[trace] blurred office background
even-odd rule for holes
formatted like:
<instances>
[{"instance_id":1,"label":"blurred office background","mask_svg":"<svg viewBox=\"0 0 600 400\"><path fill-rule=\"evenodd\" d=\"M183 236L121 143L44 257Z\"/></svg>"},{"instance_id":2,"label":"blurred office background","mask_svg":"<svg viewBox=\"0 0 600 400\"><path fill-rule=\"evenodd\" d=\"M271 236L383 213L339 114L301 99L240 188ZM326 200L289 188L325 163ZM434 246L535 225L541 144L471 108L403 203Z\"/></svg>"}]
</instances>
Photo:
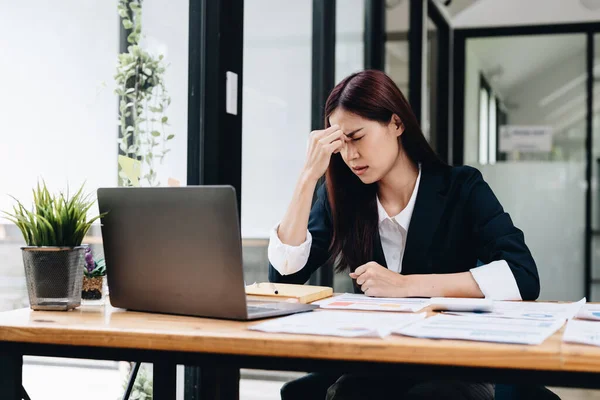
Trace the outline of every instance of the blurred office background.
<instances>
[{"instance_id":1,"label":"blurred office background","mask_svg":"<svg viewBox=\"0 0 600 400\"><path fill-rule=\"evenodd\" d=\"M600 173L600 0L170 0L143 0L143 48L153 54L163 54L168 65L164 80L172 100L167 112L173 137L165 161L156 169L161 186L173 179L185 184L234 184L240 196L245 282L266 281L268 233L284 214L304 160L307 135L322 126L322 109L326 93L346 75L369 67L386 70L408 97L430 142L445 161L479 167L517 226L522 229L539 268L542 284L541 300L600 300ZM126 44L115 0L0 1L0 36L3 40L0 67L0 211L12 207L10 195L27 200L36 181L43 179L52 190L75 188L85 182L88 191L118 184L118 98L114 93L117 56ZM125 373L123 363L35 358L25 360L24 380L32 399L76 399L84 389L88 400L120 397ZM21 256L22 237L16 227L0 217L0 311L28 306ZM241 399L277 399L281 384L296 374L242 370ZM312 283L333 285L336 291L351 291L349 278L323 270L311 279ZM239 84L236 115L226 112L226 71L236 72ZM98 225L86 240L101 257L103 247ZM562 391L564 398L595 399L593 391ZM227 24L228 15L237 15L244 24ZM186 383L183 372L179 373L182 398ZM218 32L226 32L220 41L213 39Z\"/></svg>"}]
</instances>

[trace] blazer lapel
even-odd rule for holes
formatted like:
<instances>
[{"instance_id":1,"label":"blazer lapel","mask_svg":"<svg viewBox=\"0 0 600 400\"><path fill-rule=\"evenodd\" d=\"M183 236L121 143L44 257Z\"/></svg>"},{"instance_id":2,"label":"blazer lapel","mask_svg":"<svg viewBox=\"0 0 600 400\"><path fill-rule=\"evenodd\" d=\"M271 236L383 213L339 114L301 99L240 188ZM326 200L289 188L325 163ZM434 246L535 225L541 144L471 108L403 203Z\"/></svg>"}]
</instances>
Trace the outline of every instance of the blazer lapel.
<instances>
[{"instance_id":1,"label":"blazer lapel","mask_svg":"<svg viewBox=\"0 0 600 400\"><path fill-rule=\"evenodd\" d=\"M431 273L432 269L430 253L432 245L433 238L436 231L442 214L445 201L445 194L442 193L445 187L444 169L440 170L422 167L422 173L416 200L409 226L402 264L401 274L424 274Z\"/></svg>"}]
</instances>

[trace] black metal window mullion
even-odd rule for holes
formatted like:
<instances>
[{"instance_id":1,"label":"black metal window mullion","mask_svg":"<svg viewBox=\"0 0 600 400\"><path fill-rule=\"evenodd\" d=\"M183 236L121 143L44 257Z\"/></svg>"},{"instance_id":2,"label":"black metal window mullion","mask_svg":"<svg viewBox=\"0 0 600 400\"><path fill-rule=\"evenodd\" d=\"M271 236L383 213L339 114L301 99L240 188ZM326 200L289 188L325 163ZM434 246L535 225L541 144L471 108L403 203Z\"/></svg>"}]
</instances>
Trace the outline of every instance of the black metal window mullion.
<instances>
[{"instance_id":1,"label":"black metal window mullion","mask_svg":"<svg viewBox=\"0 0 600 400\"><path fill-rule=\"evenodd\" d=\"M241 169L242 147L241 125L242 121L242 89L243 81L242 72L243 40L243 0L190 0L188 118L188 184L220 185L225 184L232 185L237 191L238 208L241 203ZM237 75L237 115L226 113L226 73L229 71Z\"/></svg>"},{"instance_id":2,"label":"black metal window mullion","mask_svg":"<svg viewBox=\"0 0 600 400\"><path fill-rule=\"evenodd\" d=\"M311 114L311 130L324 129L324 109L327 98L335 83L335 64L336 0L313 0L312 43L312 91ZM312 275L309 284L325 286L333 286L333 266L324 266Z\"/></svg>"},{"instance_id":3,"label":"black metal window mullion","mask_svg":"<svg viewBox=\"0 0 600 400\"><path fill-rule=\"evenodd\" d=\"M441 5L435 0L428 0L428 15L438 28L437 65L437 82L436 115L430 115L430 119L435 119L435 132L431 133L435 140L433 145L440 158L447 162L451 162L450 145L452 133L452 126L451 122L453 101L452 103L452 89L450 80L452 75L453 66L451 62L453 30L448 19L444 15L440 9Z\"/></svg>"},{"instance_id":4,"label":"black metal window mullion","mask_svg":"<svg viewBox=\"0 0 600 400\"><path fill-rule=\"evenodd\" d=\"M462 165L464 161L464 109L465 79L466 53L465 49L466 45L466 39L462 32L458 30L454 32L454 47L453 70L453 83L454 87L453 94L453 113L452 150L452 165Z\"/></svg>"},{"instance_id":5,"label":"black metal window mullion","mask_svg":"<svg viewBox=\"0 0 600 400\"><path fill-rule=\"evenodd\" d=\"M365 18L364 41L364 69L374 69L383 71L385 68L385 53L386 31L386 15L385 0L365 0Z\"/></svg>"},{"instance_id":6,"label":"black metal window mullion","mask_svg":"<svg viewBox=\"0 0 600 400\"><path fill-rule=\"evenodd\" d=\"M422 70L423 54L424 28L426 12L426 2L422 0L411 0L409 4L409 30L408 34L409 42L409 102L418 121L422 126L422 99L423 95L422 90L423 74Z\"/></svg>"},{"instance_id":7,"label":"black metal window mullion","mask_svg":"<svg viewBox=\"0 0 600 400\"><path fill-rule=\"evenodd\" d=\"M188 144L187 185L231 185L236 189L239 218L241 214L242 121L243 53L244 0L190 0L189 23L188 109ZM204 398L235 399L239 398L239 369L219 367L209 369L185 366L184 400L198 400ZM227 73L237 75L237 92L227 93ZM227 112L226 104L228 95L236 96L237 113L233 114Z\"/></svg>"}]
</instances>

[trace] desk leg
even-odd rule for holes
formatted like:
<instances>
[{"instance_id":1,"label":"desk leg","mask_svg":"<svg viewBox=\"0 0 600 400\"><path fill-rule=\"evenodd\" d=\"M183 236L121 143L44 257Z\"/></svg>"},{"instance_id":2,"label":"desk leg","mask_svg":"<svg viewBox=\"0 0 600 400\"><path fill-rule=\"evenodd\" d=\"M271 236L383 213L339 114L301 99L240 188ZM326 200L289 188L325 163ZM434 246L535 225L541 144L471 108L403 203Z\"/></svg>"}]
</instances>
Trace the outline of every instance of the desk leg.
<instances>
[{"instance_id":1,"label":"desk leg","mask_svg":"<svg viewBox=\"0 0 600 400\"><path fill-rule=\"evenodd\" d=\"M22 400L22 364L23 366L22 356L18 356L10 354L0 354L0 399L7 400Z\"/></svg>"},{"instance_id":2,"label":"desk leg","mask_svg":"<svg viewBox=\"0 0 600 400\"><path fill-rule=\"evenodd\" d=\"M153 398L161 400L176 400L176 375L177 373L176 364L168 362L155 362L153 365Z\"/></svg>"},{"instance_id":3,"label":"desk leg","mask_svg":"<svg viewBox=\"0 0 600 400\"><path fill-rule=\"evenodd\" d=\"M239 369L228 367L197 367L185 366L185 400L239 400L239 387L240 373Z\"/></svg>"}]
</instances>

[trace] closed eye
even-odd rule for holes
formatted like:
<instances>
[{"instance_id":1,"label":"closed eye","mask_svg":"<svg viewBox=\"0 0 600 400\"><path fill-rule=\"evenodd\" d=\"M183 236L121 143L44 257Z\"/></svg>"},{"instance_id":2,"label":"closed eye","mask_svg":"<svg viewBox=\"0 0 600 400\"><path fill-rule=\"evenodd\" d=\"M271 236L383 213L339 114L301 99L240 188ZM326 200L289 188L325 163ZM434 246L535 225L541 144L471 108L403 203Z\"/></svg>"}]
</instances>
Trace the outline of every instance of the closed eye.
<instances>
[{"instance_id":1,"label":"closed eye","mask_svg":"<svg viewBox=\"0 0 600 400\"><path fill-rule=\"evenodd\" d=\"M357 141L361 140L364 136L357 138L353 138L352 141Z\"/></svg>"}]
</instances>

